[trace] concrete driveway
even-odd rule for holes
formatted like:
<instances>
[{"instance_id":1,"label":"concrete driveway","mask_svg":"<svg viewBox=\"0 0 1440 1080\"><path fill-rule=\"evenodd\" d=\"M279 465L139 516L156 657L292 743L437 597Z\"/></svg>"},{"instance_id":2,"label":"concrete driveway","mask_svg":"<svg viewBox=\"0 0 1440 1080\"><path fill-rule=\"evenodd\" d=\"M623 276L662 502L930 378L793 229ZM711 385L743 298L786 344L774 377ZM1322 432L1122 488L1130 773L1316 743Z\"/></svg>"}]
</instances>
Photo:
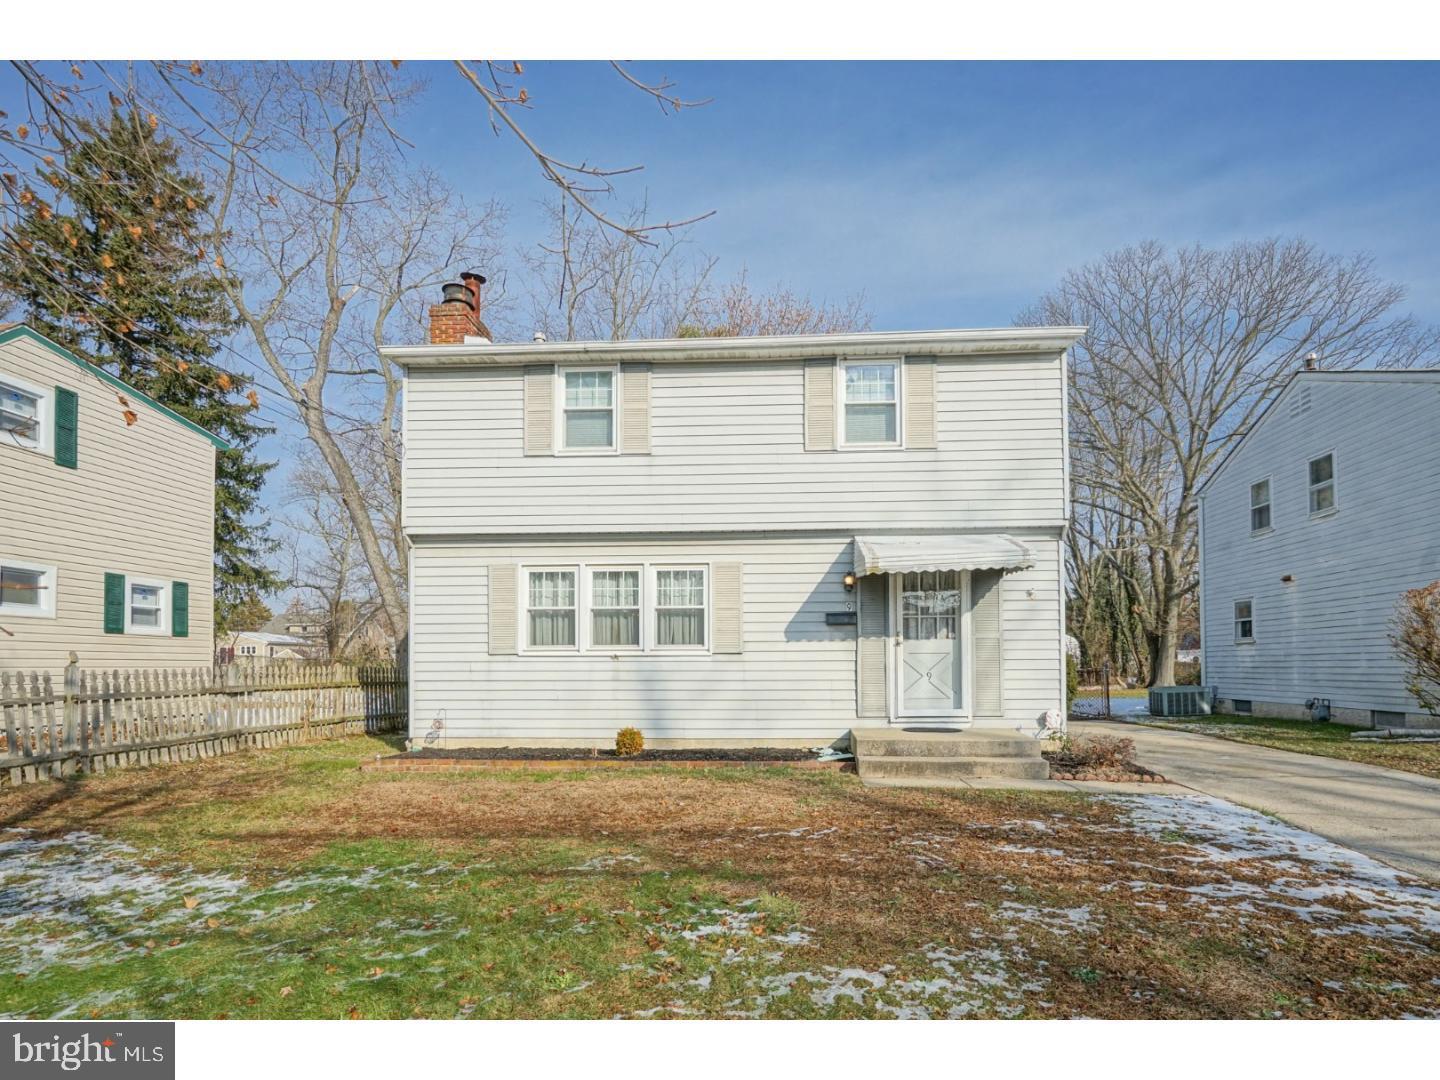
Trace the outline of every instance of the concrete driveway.
<instances>
[{"instance_id":1,"label":"concrete driveway","mask_svg":"<svg viewBox=\"0 0 1440 1080\"><path fill-rule=\"evenodd\" d=\"M1239 743L1202 735L1107 721L1073 721L1069 727L1074 734L1104 734L1134 739L1139 762L1164 774L1171 781L1275 816L1294 825L1371 856L1395 868L1440 881L1440 780L1387 768Z\"/></svg>"}]
</instances>

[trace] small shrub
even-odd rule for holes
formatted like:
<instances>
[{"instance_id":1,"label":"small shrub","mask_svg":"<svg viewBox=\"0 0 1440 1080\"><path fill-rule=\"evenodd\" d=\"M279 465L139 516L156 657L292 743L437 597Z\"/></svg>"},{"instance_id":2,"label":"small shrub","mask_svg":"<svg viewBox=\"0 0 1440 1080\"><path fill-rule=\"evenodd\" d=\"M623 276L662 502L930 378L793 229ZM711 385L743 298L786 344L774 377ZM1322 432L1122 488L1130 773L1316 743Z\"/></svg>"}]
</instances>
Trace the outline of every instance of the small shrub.
<instances>
[{"instance_id":1,"label":"small shrub","mask_svg":"<svg viewBox=\"0 0 1440 1080\"><path fill-rule=\"evenodd\" d=\"M628 756L640 753L644 748L644 741L642 733L638 729L631 727L626 727L617 732L615 743L616 754L620 756Z\"/></svg>"},{"instance_id":2,"label":"small shrub","mask_svg":"<svg viewBox=\"0 0 1440 1080\"><path fill-rule=\"evenodd\" d=\"M1068 738L1061 750L1080 767L1125 767L1134 763L1134 743L1132 739L1100 735L1087 735Z\"/></svg>"},{"instance_id":3,"label":"small shrub","mask_svg":"<svg viewBox=\"0 0 1440 1080\"><path fill-rule=\"evenodd\" d=\"M1079 687L1079 672L1078 665L1074 656L1067 653L1066 658L1066 701L1067 711L1073 703L1077 695Z\"/></svg>"}]
</instances>

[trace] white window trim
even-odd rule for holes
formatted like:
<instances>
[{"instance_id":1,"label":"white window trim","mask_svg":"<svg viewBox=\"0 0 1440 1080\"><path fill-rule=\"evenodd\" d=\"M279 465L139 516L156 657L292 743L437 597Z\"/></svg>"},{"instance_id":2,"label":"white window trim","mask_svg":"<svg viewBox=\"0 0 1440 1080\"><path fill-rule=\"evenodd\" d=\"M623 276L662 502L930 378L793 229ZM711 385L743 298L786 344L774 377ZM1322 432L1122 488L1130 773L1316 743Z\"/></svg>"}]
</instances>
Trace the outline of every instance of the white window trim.
<instances>
[{"instance_id":1,"label":"white window trim","mask_svg":"<svg viewBox=\"0 0 1440 1080\"><path fill-rule=\"evenodd\" d=\"M553 436L553 453L558 456L602 456L619 454L622 395L620 371L618 364L556 365L554 399L555 420ZM565 375L569 373L579 373L593 371L612 373L612 444L608 447L586 448L569 448L565 446L566 419L565 390Z\"/></svg>"},{"instance_id":2,"label":"white window trim","mask_svg":"<svg viewBox=\"0 0 1440 1080\"><path fill-rule=\"evenodd\" d=\"M0 555L0 564L13 568L42 574L42 585L39 608L31 610L20 606L5 606L0 603L0 621L14 617L52 619L56 617L58 584L58 572L56 566L31 562Z\"/></svg>"},{"instance_id":3,"label":"white window trim","mask_svg":"<svg viewBox=\"0 0 1440 1080\"><path fill-rule=\"evenodd\" d=\"M1235 644L1253 644L1255 640L1254 631L1255 623L1253 598L1247 597L1235 599L1232 605L1232 617L1234 640ZM1242 620L1238 613L1238 606L1243 603L1250 605L1250 615L1248 619ZM1240 625L1241 621L1249 621L1252 633L1247 637L1241 636Z\"/></svg>"},{"instance_id":4,"label":"white window trim","mask_svg":"<svg viewBox=\"0 0 1440 1080\"><path fill-rule=\"evenodd\" d=\"M528 564L521 567L521 618L517 620L520 651L540 655L562 655L580 652L584 639L584 629L581 621L586 617L586 609L581 592L584 577L583 566L579 564L546 564ZM536 646L529 643L529 632L531 607L530 601L529 575L533 572L572 572L576 575L574 588L575 640L572 645ZM546 608L540 610L566 610L562 608Z\"/></svg>"},{"instance_id":5,"label":"white window trim","mask_svg":"<svg viewBox=\"0 0 1440 1080\"><path fill-rule=\"evenodd\" d=\"M7 371L0 370L0 383L8 384L38 399L37 412L39 427L39 435L37 440L23 440L11 433L0 433L0 446L6 446L48 456L52 454L54 444L55 392L53 387L46 388L14 375Z\"/></svg>"},{"instance_id":6,"label":"white window trim","mask_svg":"<svg viewBox=\"0 0 1440 1080\"><path fill-rule=\"evenodd\" d=\"M1251 536L1261 536L1271 533L1274 529L1274 484L1271 474L1254 479L1247 489L1247 498L1249 505L1248 517ZM1269 509L1270 523L1262 528L1256 529L1253 524L1253 511L1259 508L1253 502L1253 490L1256 485L1263 482L1267 484L1267 501L1263 505Z\"/></svg>"},{"instance_id":7,"label":"white window trim","mask_svg":"<svg viewBox=\"0 0 1440 1080\"><path fill-rule=\"evenodd\" d=\"M712 571L709 563L657 563L647 567L651 578L650 602L646 615L652 641L651 649L657 652L673 654L707 654L711 652L713 639ZM703 572L704 642L700 645L661 645L653 640L656 635L656 625L659 609L658 572L670 570L699 570Z\"/></svg>"},{"instance_id":8,"label":"white window trim","mask_svg":"<svg viewBox=\"0 0 1440 1080\"><path fill-rule=\"evenodd\" d=\"M1308 457L1305 465L1307 498L1307 507L1310 519L1330 516L1339 510L1338 487L1338 455L1333 448ZM1310 484L1310 466L1315 462L1328 456L1332 459L1331 480L1318 484ZM1319 510L1309 510L1311 497L1316 489L1328 485L1332 490L1332 506Z\"/></svg>"},{"instance_id":9,"label":"white window trim","mask_svg":"<svg viewBox=\"0 0 1440 1080\"><path fill-rule=\"evenodd\" d=\"M169 581L125 574L124 578L125 582L124 603L124 634L130 634L156 636L171 636L171 582ZM160 623L158 627L136 626L132 621L132 611L131 590L135 585L157 588L159 592L159 607Z\"/></svg>"},{"instance_id":10,"label":"white window trim","mask_svg":"<svg viewBox=\"0 0 1440 1080\"><path fill-rule=\"evenodd\" d=\"M836 443L837 450L854 452L903 450L905 446L904 401L904 357L873 357L869 358L838 358L835 382ZM896 369L895 387L896 441L881 443L847 443L846 438L847 423L846 404L846 371L849 366L873 366L891 363Z\"/></svg>"},{"instance_id":11,"label":"white window trim","mask_svg":"<svg viewBox=\"0 0 1440 1080\"><path fill-rule=\"evenodd\" d=\"M713 563L709 561L634 561L599 560L568 563L539 562L519 564L516 645L518 655L549 657L570 655L600 657L632 655L689 657L713 654ZM591 572L605 570L636 570L640 572L641 630L639 647L596 645L591 641ZM659 570L704 570L705 642L703 646L659 646L655 640L657 582L656 575ZM529 572L558 570L576 572L576 642L574 646L532 647L529 643Z\"/></svg>"}]
</instances>

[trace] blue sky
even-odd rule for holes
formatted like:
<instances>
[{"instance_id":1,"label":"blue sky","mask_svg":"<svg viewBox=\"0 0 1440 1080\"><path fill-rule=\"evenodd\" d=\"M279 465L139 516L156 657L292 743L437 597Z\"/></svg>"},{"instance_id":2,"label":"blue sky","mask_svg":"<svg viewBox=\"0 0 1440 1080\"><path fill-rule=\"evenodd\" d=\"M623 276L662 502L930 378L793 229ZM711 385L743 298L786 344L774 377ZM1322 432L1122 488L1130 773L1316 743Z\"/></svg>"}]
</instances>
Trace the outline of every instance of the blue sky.
<instances>
[{"instance_id":1,"label":"blue sky","mask_svg":"<svg viewBox=\"0 0 1440 1080\"><path fill-rule=\"evenodd\" d=\"M572 158L647 167L621 190L648 196L657 213L678 217L714 209L693 235L731 273L746 265L754 278L833 298L864 290L879 329L1003 325L1070 267L1137 240L1218 243L1273 234L1302 235L1337 253L1372 252L1381 273L1408 287L1408 309L1426 321L1440 321L1440 215L1436 215L1440 64L992 63L752 63L637 64L644 77L670 76L685 95L713 103L667 117L601 64L527 63L523 81L536 105L527 122L548 148ZM512 206L511 241L524 244L534 235L533 203L545 189L515 143L489 135L468 91L437 65L429 94L409 125L420 155L466 189Z\"/></svg>"}]
</instances>

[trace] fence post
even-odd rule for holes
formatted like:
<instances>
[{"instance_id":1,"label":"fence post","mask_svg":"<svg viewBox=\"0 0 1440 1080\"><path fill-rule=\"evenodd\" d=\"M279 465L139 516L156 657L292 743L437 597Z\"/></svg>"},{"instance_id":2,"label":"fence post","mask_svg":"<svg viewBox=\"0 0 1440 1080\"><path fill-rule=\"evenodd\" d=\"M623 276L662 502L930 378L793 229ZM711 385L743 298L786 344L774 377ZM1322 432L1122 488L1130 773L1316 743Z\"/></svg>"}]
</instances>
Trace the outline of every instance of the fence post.
<instances>
[{"instance_id":1,"label":"fence post","mask_svg":"<svg viewBox=\"0 0 1440 1080\"><path fill-rule=\"evenodd\" d=\"M64 675L63 698L63 746L66 751L72 751L78 748L81 727L80 672L77 652L71 651Z\"/></svg>"}]
</instances>

